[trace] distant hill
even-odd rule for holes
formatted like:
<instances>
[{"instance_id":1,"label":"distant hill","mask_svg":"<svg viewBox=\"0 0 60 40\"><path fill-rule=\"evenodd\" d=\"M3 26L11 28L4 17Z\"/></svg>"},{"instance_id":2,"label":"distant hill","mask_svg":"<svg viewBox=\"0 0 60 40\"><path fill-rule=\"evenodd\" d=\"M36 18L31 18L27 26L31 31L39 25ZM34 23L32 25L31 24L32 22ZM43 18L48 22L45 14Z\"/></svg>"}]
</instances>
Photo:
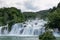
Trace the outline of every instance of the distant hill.
<instances>
[{"instance_id":1,"label":"distant hill","mask_svg":"<svg viewBox=\"0 0 60 40\"><path fill-rule=\"evenodd\" d=\"M49 12L49 10L41 10L43 11L33 12L23 12L23 14L24 14L26 19L28 19L31 18L29 19L34 18L40 18L45 19L47 16Z\"/></svg>"}]
</instances>

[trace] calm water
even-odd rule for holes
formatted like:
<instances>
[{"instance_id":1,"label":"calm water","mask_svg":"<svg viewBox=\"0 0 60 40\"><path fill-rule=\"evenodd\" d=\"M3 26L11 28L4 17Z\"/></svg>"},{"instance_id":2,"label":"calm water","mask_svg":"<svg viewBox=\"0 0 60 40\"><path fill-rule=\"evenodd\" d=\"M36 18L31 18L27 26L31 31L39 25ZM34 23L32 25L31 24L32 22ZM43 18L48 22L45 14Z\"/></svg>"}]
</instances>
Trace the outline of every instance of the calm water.
<instances>
[{"instance_id":1,"label":"calm water","mask_svg":"<svg viewBox=\"0 0 60 40\"><path fill-rule=\"evenodd\" d=\"M0 40L38 40L38 37L36 36L0 36Z\"/></svg>"},{"instance_id":2,"label":"calm water","mask_svg":"<svg viewBox=\"0 0 60 40\"><path fill-rule=\"evenodd\" d=\"M37 36L0 36L0 40L39 40ZM55 38L58 40L60 40L60 37Z\"/></svg>"}]
</instances>

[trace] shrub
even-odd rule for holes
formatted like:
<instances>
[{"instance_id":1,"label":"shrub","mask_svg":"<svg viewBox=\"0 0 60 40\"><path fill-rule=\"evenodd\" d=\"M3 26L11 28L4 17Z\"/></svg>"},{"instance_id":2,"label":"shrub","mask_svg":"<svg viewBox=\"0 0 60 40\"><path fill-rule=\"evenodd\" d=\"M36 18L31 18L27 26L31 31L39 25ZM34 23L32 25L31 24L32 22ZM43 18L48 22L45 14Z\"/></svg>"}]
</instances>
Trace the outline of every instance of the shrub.
<instances>
[{"instance_id":1,"label":"shrub","mask_svg":"<svg viewBox=\"0 0 60 40\"><path fill-rule=\"evenodd\" d=\"M52 32L48 31L46 32L41 35L39 35L39 40L55 40L57 39L53 36Z\"/></svg>"}]
</instances>

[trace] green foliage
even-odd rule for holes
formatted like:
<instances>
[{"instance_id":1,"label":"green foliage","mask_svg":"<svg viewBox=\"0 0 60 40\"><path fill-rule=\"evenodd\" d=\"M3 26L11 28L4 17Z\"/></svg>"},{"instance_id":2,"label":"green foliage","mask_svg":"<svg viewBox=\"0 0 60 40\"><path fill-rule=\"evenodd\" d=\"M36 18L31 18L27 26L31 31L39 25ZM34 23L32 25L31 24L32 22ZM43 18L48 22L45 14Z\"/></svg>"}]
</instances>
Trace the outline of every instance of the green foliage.
<instances>
[{"instance_id":1,"label":"green foliage","mask_svg":"<svg viewBox=\"0 0 60 40\"><path fill-rule=\"evenodd\" d=\"M33 19L37 18L44 19L47 17L48 13L50 10L41 10L43 11L33 12L23 12L24 16L25 16L26 20L29 19Z\"/></svg>"},{"instance_id":2,"label":"green foliage","mask_svg":"<svg viewBox=\"0 0 60 40\"><path fill-rule=\"evenodd\" d=\"M60 8L60 4L59 2L57 7Z\"/></svg>"},{"instance_id":3,"label":"green foliage","mask_svg":"<svg viewBox=\"0 0 60 40\"><path fill-rule=\"evenodd\" d=\"M36 17L36 13L34 12L23 12L23 16L24 15L26 20L31 19L35 19Z\"/></svg>"},{"instance_id":4,"label":"green foliage","mask_svg":"<svg viewBox=\"0 0 60 40\"><path fill-rule=\"evenodd\" d=\"M42 19L46 19L46 18L48 15L50 10L44 10L36 12L37 13L37 17L40 17Z\"/></svg>"},{"instance_id":5,"label":"green foliage","mask_svg":"<svg viewBox=\"0 0 60 40\"><path fill-rule=\"evenodd\" d=\"M53 36L52 32L48 31L39 36L39 40L55 40L57 39Z\"/></svg>"},{"instance_id":6,"label":"green foliage","mask_svg":"<svg viewBox=\"0 0 60 40\"><path fill-rule=\"evenodd\" d=\"M48 22L46 26L48 28L53 28L51 29L58 28L60 31L60 7L59 9L60 6L59 6L56 8L57 9L49 13L48 18ZM59 3L58 5L60 5Z\"/></svg>"},{"instance_id":7,"label":"green foliage","mask_svg":"<svg viewBox=\"0 0 60 40\"><path fill-rule=\"evenodd\" d=\"M4 25L8 24L9 25L8 29L9 28L10 31L12 25L16 23L24 22L25 21L25 17L24 16L19 9L12 7L10 8L0 8L0 25Z\"/></svg>"}]
</instances>

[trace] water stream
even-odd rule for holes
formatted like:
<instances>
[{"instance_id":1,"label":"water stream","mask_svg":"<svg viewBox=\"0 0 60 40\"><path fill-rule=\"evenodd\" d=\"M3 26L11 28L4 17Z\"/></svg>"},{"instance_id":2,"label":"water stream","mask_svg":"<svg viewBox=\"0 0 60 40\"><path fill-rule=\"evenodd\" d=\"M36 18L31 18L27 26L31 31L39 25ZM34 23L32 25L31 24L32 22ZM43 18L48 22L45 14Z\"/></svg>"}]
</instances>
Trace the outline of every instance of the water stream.
<instances>
[{"instance_id":1,"label":"water stream","mask_svg":"<svg viewBox=\"0 0 60 40\"><path fill-rule=\"evenodd\" d=\"M37 20L29 20L24 23L17 23L13 25L10 32L8 34L8 30L7 25L4 27L0 27L0 34L4 34L15 35L15 34L18 35L39 35L43 33L44 31L45 33L45 29L44 24L48 23L47 22L41 19L42 20L35 19Z\"/></svg>"},{"instance_id":2,"label":"water stream","mask_svg":"<svg viewBox=\"0 0 60 40\"><path fill-rule=\"evenodd\" d=\"M45 28L44 25L48 22L43 20L44 19L38 20L40 19L36 19L34 20L29 20L24 23L17 23L13 25L10 32L8 32L8 25L4 26L1 26L0 29L0 37L4 38L2 37L7 36L12 36L19 37L17 36L23 37L21 36L25 37L30 36L35 36L33 37L40 35L45 32ZM60 36L60 34L57 34L57 31L53 32L54 35L58 37Z\"/></svg>"}]
</instances>

